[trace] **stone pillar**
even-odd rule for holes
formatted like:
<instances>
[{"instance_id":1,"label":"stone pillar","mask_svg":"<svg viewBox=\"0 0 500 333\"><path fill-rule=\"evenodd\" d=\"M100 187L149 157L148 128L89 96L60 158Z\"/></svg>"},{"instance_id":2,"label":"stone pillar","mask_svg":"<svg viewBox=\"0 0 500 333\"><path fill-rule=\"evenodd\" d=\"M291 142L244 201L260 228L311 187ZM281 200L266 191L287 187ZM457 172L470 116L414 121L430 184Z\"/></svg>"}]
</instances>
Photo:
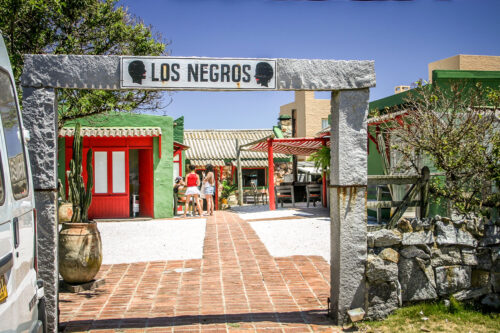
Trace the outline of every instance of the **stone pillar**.
<instances>
[{"instance_id":1,"label":"stone pillar","mask_svg":"<svg viewBox=\"0 0 500 333\"><path fill-rule=\"evenodd\" d=\"M347 310L360 307L364 308L365 290L364 270L367 253L366 225L367 221L366 208L367 168L367 120L369 89L333 91L331 99L331 152L330 187L331 245L331 314L337 324L344 324L348 319Z\"/></svg>"},{"instance_id":2,"label":"stone pillar","mask_svg":"<svg viewBox=\"0 0 500 333\"><path fill-rule=\"evenodd\" d=\"M23 125L30 133L30 139L28 146L33 182L37 213L38 257L39 276L44 282L47 316L48 321L47 326L49 332L57 332L58 324L58 284L59 280L58 261L58 234L57 211L57 126L56 97L55 90L51 88L42 89L27 87L23 87Z\"/></svg>"}]
</instances>

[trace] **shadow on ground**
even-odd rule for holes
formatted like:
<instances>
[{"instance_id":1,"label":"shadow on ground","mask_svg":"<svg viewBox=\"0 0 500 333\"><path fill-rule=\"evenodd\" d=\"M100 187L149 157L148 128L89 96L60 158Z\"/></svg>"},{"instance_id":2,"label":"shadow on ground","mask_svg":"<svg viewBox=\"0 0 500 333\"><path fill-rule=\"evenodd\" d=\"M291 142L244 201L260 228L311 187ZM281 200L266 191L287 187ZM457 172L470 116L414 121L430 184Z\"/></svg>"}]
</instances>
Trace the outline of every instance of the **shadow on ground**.
<instances>
[{"instance_id":1,"label":"shadow on ground","mask_svg":"<svg viewBox=\"0 0 500 333\"><path fill-rule=\"evenodd\" d=\"M165 317L143 318L102 319L98 320L85 320L66 322L61 323L59 328L65 332L73 332L85 330L112 329L121 329L170 327L192 325L198 325L223 324L238 328L238 324L244 324L275 323L277 327L281 324L284 325L290 324L311 325L334 325L325 310L310 310L312 311L269 313L254 313L203 315L199 316L193 315Z\"/></svg>"}]
</instances>

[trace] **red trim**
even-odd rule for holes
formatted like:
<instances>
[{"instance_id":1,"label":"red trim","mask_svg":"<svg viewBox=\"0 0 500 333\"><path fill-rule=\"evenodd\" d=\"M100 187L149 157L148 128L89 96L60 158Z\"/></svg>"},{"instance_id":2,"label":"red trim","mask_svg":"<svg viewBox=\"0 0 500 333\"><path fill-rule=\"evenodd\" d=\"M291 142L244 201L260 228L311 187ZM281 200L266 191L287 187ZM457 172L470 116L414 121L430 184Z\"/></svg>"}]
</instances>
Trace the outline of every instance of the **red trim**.
<instances>
[{"instance_id":1,"label":"red trim","mask_svg":"<svg viewBox=\"0 0 500 333\"><path fill-rule=\"evenodd\" d=\"M159 141L159 159L161 159L162 151L162 144L161 146L162 141L162 137L161 135L158 137Z\"/></svg>"},{"instance_id":2,"label":"red trim","mask_svg":"<svg viewBox=\"0 0 500 333\"><path fill-rule=\"evenodd\" d=\"M275 204L274 181L274 169L273 148L273 139L269 139L267 140L268 150L268 181L269 187L268 185L269 199L269 208L270 210L274 210L276 209Z\"/></svg>"},{"instance_id":3,"label":"red trim","mask_svg":"<svg viewBox=\"0 0 500 333\"><path fill-rule=\"evenodd\" d=\"M303 138L288 138L272 139L272 142L275 143L279 143L298 142L317 142L315 141L323 142L327 139L323 138L309 138L305 137Z\"/></svg>"},{"instance_id":4,"label":"red trim","mask_svg":"<svg viewBox=\"0 0 500 333\"><path fill-rule=\"evenodd\" d=\"M322 186L323 190L322 192L323 196L322 200L323 204L323 207L327 207L327 197L326 193L327 189L326 182L327 178L326 176L326 172L324 171L322 175ZM323 146L326 146L326 142L323 142Z\"/></svg>"}]
</instances>

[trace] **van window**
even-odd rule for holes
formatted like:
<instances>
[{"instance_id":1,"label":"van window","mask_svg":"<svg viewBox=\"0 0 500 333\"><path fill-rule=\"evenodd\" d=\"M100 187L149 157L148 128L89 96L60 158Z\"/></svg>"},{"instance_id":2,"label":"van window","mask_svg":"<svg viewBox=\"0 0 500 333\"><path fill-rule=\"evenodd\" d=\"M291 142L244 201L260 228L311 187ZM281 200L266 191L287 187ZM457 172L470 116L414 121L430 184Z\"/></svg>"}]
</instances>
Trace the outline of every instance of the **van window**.
<instances>
[{"instance_id":1,"label":"van window","mask_svg":"<svg viewBox=\"0 0 500 333\"><path fill-rule=\"evenodd\" d=\"M16 200L26 197L28 194L28 187L26 163L22 133L15 98L14 88L9 76L6 72L0 71L0 111L5 141L7 149L8 164L12 187L13 195Z\"/></svg>"}]
</instances>

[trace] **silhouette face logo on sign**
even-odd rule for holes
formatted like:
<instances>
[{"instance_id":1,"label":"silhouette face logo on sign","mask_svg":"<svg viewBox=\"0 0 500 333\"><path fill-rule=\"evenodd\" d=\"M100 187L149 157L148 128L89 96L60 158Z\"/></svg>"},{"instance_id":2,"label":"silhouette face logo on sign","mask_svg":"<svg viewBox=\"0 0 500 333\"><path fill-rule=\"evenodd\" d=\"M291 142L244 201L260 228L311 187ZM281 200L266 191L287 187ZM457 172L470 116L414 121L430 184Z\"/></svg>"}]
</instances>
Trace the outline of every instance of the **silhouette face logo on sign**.
<instances>
[{"instance_id":1,"label":"silhouette face logo on sign","mask_svg":"<svg viewBox=\"0 0 500 333\"><path fill-rule=\"evenodd\" d=\"M146 71L145 66L143 62L139 60L136 60L131 62L128 66L128 71L130 76L131 76L133 83L135 83L142 84L142 80L146 78Z\"/></svg>"},{"instance_id":2,"label":"silhouette face logo on sign","mask_svg":"<svg viewBox=\"0 0 500 333\"><path fill-rule=\"evenodd\" d=\"M257 64L255 78L257 83L263 86L268 87L268 83L272 78L274 74L273 69L271 65L265 62L261 62Z\"/></svg>"}]
</instances>

